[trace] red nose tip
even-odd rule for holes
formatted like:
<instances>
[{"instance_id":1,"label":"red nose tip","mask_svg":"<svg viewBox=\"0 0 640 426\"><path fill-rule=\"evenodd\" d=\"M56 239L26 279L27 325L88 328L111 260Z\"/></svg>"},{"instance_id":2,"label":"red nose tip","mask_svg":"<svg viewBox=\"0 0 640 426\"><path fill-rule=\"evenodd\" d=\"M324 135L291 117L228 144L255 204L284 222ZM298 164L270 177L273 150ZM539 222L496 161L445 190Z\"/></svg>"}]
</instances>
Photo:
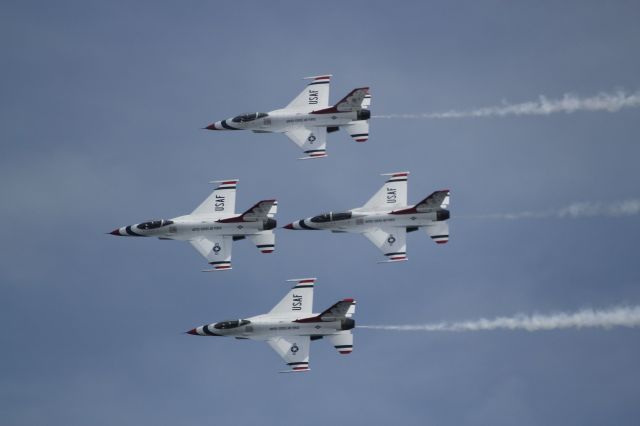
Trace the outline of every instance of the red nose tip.
<instances>
[{"instance_id":1,"label":"red nose tip","mask_svg":"<svg viewBox=\"0 0 640 426\"><path fill-rule=\"evenodd\" d=\"M290 229L292 230L294 229L293 224L294 223L290 223L286 225L282 228L286 229Z\"/></svg>"},{"instance_id":2,"label":"red nose tip","mask_svg":"<svg viewBox=\"0 0 640 426\"><path fill-rule=\"evenodd\" d=\"M119 229L119 228L116 229L110 232L111 236L112 235L120 236L121 235Z\"/></svg>"},{"instance_id":3,"label":"red nose tip","mask_svg":"<svg viewBox=\"0 0 640 426\"><path fill-rule=\"evenodd\" d=\"M210 130L220 130L215 127L215 123L210 124L209 126L205 127L205 129Z\"/></svg>"},{"instance_id":4,"label":"red nose tip","mask_svg":"<svg viewBox=\"0 0 640 426\"><path fill-rule=\"evenodd\" d=\"M195 328L194 329L187 331L186 334L194 335L198 335L198 334Z\"/></svg>"}]
</instances>

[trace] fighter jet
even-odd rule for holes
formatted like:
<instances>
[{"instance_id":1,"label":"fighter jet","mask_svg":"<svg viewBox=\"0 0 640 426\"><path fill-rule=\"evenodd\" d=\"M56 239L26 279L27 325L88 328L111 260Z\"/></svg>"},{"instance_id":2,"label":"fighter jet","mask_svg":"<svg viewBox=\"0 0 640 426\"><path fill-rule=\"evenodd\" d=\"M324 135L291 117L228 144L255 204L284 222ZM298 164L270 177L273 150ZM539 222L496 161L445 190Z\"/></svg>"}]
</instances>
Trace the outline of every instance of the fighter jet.
<instances>
[{"instance_id":1,"label":"fighter jet","mask_svg":"<svg viewBox=\"0 0 640 426\"><path fill-rule=\"evenodd\" d=\"M406 261L406 233L424 228L429 236L438 244L446 243L449 238L449 230L447 220L450 216L448 209L450 197L449 190L436 191L415 205L407 206L407 180L409 172L383 174L383 176L390 176L384 185L364 206L343 212L331 212L304 219L288 224L283 228L297 230L328 230L339 233L344 232L361 233L382 251L387 260L378 263Z\"/></svg>"},{"instance_id":2,"label":"fighter jet","mask_svg":"<svg viewBox=\"0 0 640 426\"><path fill-rule=\"evenodd\" d=\"M310 159L326 157L326 140L327 134L344 128L356 142L364 142L368 140L371 97L368 93L369 87L356 88L333 106L329 106L329 91L331 74L304 78L311 81L303 91L284 108L266 112L254 112L242 114L235 117L213 123L204 128L210 130L250 130L256 133L283 133L304 151L305 156L299 159Z\"/></svg>"},{"instance_id":3,"label":"fighter jet","mask_svg":"<svg viewBox=\"0 0 640 426\"><path fill-rule=\"evenodd\" d=\"M110 234L118 236L149 237L157 237L162 240L186 240L205 258L212 267L204 272L232 269L231 260L232 242L248 237L262 253L273 253L275 246L275 237L273 230L277 224L274 218L277 208L277 200L262 200L240 215L234 214L235 206L237 179L209 182L219 184L213 192L190 214L167 220L154 220L115 229Z\"/></svg>"},{"instance_id":4,"label":"fighter jet","mask_svg":"<svg viewBox=\"0 0 640 426\"><path fill-rule=\"evenodd\" d=\"M337 302L319 314L312 313L313 301L313 289L316 277L287 280L296 283L286 296L268 313L243 319L229 320L197 327L186 333L201 336L232 336L239 339L265 340L283 359L289 368L282 373L309 371L309 354L311 342L326 337L340 354L350 354L353 348L353 336L351 331L355 326L355 322L352 318L356 303L354 299L344 299Z\"/></svg>"}]
</instances>

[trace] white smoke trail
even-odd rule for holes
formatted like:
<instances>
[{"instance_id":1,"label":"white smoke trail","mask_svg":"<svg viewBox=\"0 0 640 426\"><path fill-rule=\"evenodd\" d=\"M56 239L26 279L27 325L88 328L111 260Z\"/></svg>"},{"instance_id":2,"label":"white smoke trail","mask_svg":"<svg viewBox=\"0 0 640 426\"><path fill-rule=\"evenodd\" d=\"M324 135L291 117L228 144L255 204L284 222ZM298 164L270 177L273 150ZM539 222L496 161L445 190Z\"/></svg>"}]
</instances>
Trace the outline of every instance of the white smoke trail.
<instances>
[{"instance_id":1,"label":"white smoke trail","mask_svg":"<svg viewBox=\"0 0 640 426\"><path fill-rule=\"evenodd\" d=\"M615 217L632 216L640 214L640 199L629 199L627 200L608 203L581 202L575 203L559 209L538 211L530 211L511 213L500 213L476 216L465 216L468 217L515 220L522 219L564 218L571 219L598 217Z\"/></svg>"},{"instance_id":2,"label":"white smoke trail","mask_svg":"<svg viewBox=\"0 0 640 426\"><path fill-rule=\"evenodd\" d=\"M573 113L577 111L601 111L616 112L624 108L640 107L640 91L629 94L622 90L611 93L602 92L595 96L584 98L568 93L559 99L549 99L541 95L538 100L515 104L511 104L504 100L501 105L487 107L471 110L454 110L443 112L439 112L415 114L402 114L374 115L373 118L396 119L439 119L493 117L502 117L510 115L547 115L557 113Z\"/></svg>"},{"instance_id":3,"label":"white smoke trail","mask_svg":"<svg viewBox=\"0 0 640 426\"><path fill-rule=\"evenodd\" d=\"M512 317L500 317L493 319L481 319L473 321L456 322L452 323L445 322L417 325L370 325L358 326L358 328L397 331L457 332L474 331L507 330L515 330L538 331L577 328L595 328L610 329L616 327L640 327L640 306L634 307L616 307L604 310L585 309L572 313L559 313L548 315L536 314L532 315L518 314Z\"/></svg>"}]
</instances>

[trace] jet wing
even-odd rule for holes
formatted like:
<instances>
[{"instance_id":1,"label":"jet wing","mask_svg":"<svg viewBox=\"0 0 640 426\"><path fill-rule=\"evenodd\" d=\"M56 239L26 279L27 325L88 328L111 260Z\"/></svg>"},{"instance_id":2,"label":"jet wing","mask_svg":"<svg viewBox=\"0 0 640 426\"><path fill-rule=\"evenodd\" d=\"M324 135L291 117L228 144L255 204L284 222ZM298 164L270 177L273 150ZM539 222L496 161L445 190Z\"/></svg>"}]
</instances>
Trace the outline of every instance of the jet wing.
<instances>
[{"instance_id":1,"label":"jet wing","mask_svg":"<svg viewBox=\"0 0 640 426\"><path fill-rule=\"evenodd\" d=\"M300 94L289 103L286 107L286 109L294 109L306 111L311 111L328 107L331 74L309 77L304 78L311 81Z\"/></svg>"},{"instance_id":2,"label":"jet wing","mask_svg":"<svg viewBox=\"0 0 640 426\"><path fill-rule=\"evenodd\" d=\"M294 314L303 316L312 314L314 288L314 284L317 278L301 278L297 279L292 279L287 281L296 283L292 288L269 313L271 315L278 316Z\"/></svg>"},{"instance_id":3,"label":"jet wing","mask_svg":"<svg viewBox=\"0 0 640 426\"><path fill-rule=\"evenodd\" d=\"M195 239L189 241L192 246L204 257L206 258L209 264L213 266L213 269L205 271L226 270L232 269L231 264L232 242L232 236L214 236L212 237L202 237Z\"/></svg>"},{"instance_id":4,"label":"jet wing","mask_svg":"<svg viewBox=\"0 0 640 426\"><path fill-rule=\"evenodd\" d=\"M287 336L285 337L278 337L268 340L267 343L280 355L290 368L290 370L282 371L283 373L294 372L302 372L309 371L309 360L310 340L310 336Z\"/></svg>"},{"instance_id":5,"label":"jet wing","mask_svg":"<svg viewBox=\"0 0 640 426\"><path fill-rule=\"evenodd\" d=\"M382 174L389 177L385 183L367 202L361 209L366 210L393 209L407 205L407 183L409 172L397 172L395 173Z\"/></svg>"},{"instance_id":6,"label":"jet wing","mask_svg":"<svg viewBox=\"0 0 640 426\"><path fill-rule=\"evenodd\" d=\"M215 181L211 183L219 183L218 187L212 192L210 196L201 203L191 214L195 215L202 214L218 214L220 215L233 214L235 210L236 188L238 181L237 179L229 179L231 180Z\"/></svg>"},{"instance_id":7,"label":"jet wing","mask_svg":"<svg viewBox=\"0 0 640 426\"><path fill-rule=\"evenodd\" d=\"M380 249L387 258L386 262L395 262L407 260L406 251L406 228L374 228L363 233L368 239Z\"/></svg>"},{"instance_id":8,"label":"jet wing","mask_svg":"<svg viewBox=\"0 0 640 426\"><path fill-rule=\"evenodd\" d=\"M288 137L303 150L306 155L305 157L301 157L300 159L309 159L326 157L326 139L327 131L326 127L315 127L311 128L301 127L285 132L285 135Z\"/></svg>"}]
</instances>

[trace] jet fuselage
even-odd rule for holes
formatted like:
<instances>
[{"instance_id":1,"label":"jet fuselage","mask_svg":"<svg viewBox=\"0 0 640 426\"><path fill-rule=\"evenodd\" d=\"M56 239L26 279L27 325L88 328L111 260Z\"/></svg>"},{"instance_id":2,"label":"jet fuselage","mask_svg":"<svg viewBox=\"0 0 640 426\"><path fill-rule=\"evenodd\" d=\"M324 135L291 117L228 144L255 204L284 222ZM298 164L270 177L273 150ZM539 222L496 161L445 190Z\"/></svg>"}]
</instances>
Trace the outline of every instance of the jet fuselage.
<instances>
[{"instance_id":1,"label":"jet fuselage","mask_svg":"<svg viewBox=\"0 0 640 426\"><path fill-rule=\"evenodd\" d=\"M449 219L450 215L449 211L445 209L439 209L428 212L405 212L402 210L412 210L408 209L389 211L379 211L369 212L356 209L342 213L332 212L296 221L284 227L288 229L303 230L328 230L340 232L345 232L362 233L373 227L395 227L411 229L415 229L432 224L438 221L443 221Z\"/></svg>"},{"instance_id":2,"label":"jet fuselage","mask_svg":"<svg viewBox=\"0 0 640 426\"><path fill-rule=\"evenodd\" d=\"M205 128L209 130L251 130L255 132L263 132L267 133L272 132L281 133L304 127L337 127L346 125L355 121L366 120L370 118L370 110L363 110L347 112L306 112L289 109L280 109L265 113L248 113L224 120L218 121Z\"/></svg>"},{"instance_id":3,"label":"jet fuselage","mask_svg":"<svg viewBox=\"0 0 640 426\"><path fill-rule=\"evenodd\" d=\"M288 316L274 316L265 314L243 319L224 321L198 327L187 332L188 334L206 336L228 336L242 339L267 340L283 336L311 336L316 338L336 334L341 331L354 329L355 321L350 318L331 321L324 321L317 318L317 314L304 318L300 318Z\"/></svg>"},{"instance_id":4,"label":"jet fuselage","mask_svg":"<svg viewBox=\"0 0 640 426\"><path fill-rule=\"evenodd\" d=\"M209 217L201 215L186 215L167 220L156 220L119 228L111 232L112 235L127 236L157 237L162 239L183 240L192 240L201 236L221 235L226 236L239 236L252 235L262 231L275 229L277 223L275 219L270 218L253 222L237 221L235 215L226 218L216 217Z\"/></svg>"}]
</instances>

